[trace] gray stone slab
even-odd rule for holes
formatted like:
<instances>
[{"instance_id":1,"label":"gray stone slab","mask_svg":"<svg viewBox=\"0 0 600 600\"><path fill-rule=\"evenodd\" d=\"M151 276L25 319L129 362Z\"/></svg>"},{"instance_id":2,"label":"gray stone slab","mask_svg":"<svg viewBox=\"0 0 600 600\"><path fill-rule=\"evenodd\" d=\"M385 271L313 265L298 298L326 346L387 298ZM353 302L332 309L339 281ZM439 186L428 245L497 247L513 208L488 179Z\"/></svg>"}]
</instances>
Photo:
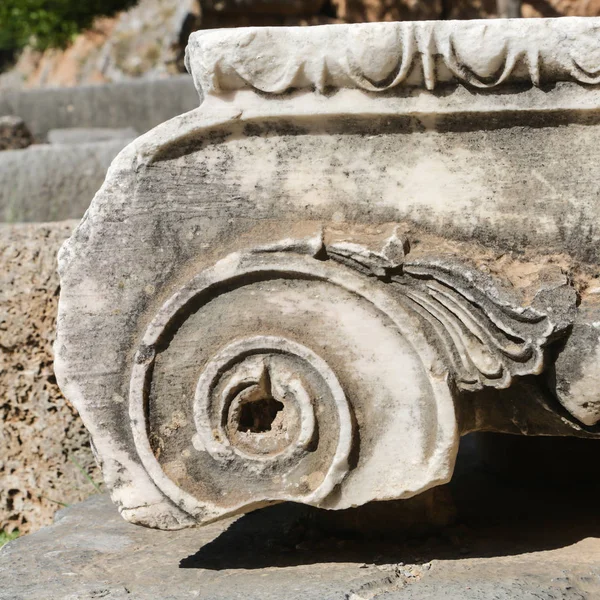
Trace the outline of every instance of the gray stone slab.
<instances>
[{"instance_id":1,"label":"gray stone slab","mask_svg":"<svg viewBox=\"0 0 600 600\"><path fill-rule=\"evenodd\" d=\"M600 597L600 531L596 514L600 490L572 476L567 486L529 471L526 478L500 476L463 454L453 482L446 489L457 512L454 523L422 528L418 536L414 527L403 532L395 525L403 519L403 504L374 504L352 511L326 511L287 503L199 528L170 532L134 526L122 520L107 496L97 496L60 512L54 525L8 544L0 552L0 600L89 600L99 598L114 600L181 600L191 598L211 600L477 600L590 600ZM573 460L572 439L554 441L555 452ZM575 440L579 451L591 452L593 441ZM389 506L393 506L399 519L390 518Z\"/></svg>"},{"instance_id":2,"label":"gray stone slab","mask_svg":"<svg viewBox=\"0 0 600 600\"><path fill-rule=\"evenodd\" d=\"M170 78L64 88L49 88L0 92L0 115L17 115L24 119L36 139L43 140L50 129L77 127L106 127L115 128L132 127L139 132L144 132L168 119L197 107L200 101L192 80L187 74Z\"/></svg>"},{"instance_id":3,"label":"gray stone slab","mask_svg":"<svg viewBox=\"0 0 600 600\"><path fill-rule=\"evenodd\" d=\"M132 140L124 138L110 141L85 144L61 145L35 145L23 150L7 150L0 153L0 222L42 222L81 218L96 192L101 186L109 166L119 151Z\"/></svg>"},{"instance_id":4,"label":"gray stone slab","mask_svg":"<svg viewBox=\"0 0 600 600\"><path fill-rule=\"evenodd\" d=\"M76 128L53 129L48 132L48 142L55 145L60 144L76 144L107 141L118 139L133 139L138 136L138 132L130 127L116 129L95 127L93 128L84 128L74 127Z\"/></svg>"}]
</instances>

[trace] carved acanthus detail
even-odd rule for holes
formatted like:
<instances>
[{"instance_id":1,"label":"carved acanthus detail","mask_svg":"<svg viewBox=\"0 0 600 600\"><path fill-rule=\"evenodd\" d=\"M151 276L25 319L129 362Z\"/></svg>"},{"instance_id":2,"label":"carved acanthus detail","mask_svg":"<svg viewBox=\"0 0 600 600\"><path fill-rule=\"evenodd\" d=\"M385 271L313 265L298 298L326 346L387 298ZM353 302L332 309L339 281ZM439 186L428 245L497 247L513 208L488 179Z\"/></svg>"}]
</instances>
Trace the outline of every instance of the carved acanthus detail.
<instances>
[{"instance_id":1,"label":"carved acanthus detail","mask_svg":"<svg viewBox=\"0 0 600 600\"><path fill-rule=\"evenodd\" d=\"M401 288L405 301L421 316L440 339L448 357L458 386L466 390L476 390L486 386L505 388L511 385L513 376L540 374L544 366L544 348L551 339L560 333L557 326L548 315L529 307L525 308L500 301L490 281L485 289L473 274L465 269L452 268L442 263L424 263L416 262L405 265L402 276L393 276L392 281Z\"/></svg>"},{"instance_id":2,"label":"carved acanthus detail","mask_svg":"<svg viewBox=\"0 0 600 600\"><path fill-rule=\"evenodd\" d=\"M448 359L448 364L459 388L473 392L487 386L502 389L511 385L514 376L539 375L544 367L544 348L551 341L564 334L569 323L564 319L553 319L550 313L531 306L524 307L497 287L491 278L459 262L436 259L408 261L404 258L410 249L408 241L394 234L385 242L380 251L374 251L356 243L344 242L325 246L321 236L302 241L287 240L262 250L284 250L309 253L316 257L325 257L385 281L398 292L398 301L422 318L426 330L439 341ZM559 306L555 312L563 316L569 306Z\"/></svg>"}]
</instances>

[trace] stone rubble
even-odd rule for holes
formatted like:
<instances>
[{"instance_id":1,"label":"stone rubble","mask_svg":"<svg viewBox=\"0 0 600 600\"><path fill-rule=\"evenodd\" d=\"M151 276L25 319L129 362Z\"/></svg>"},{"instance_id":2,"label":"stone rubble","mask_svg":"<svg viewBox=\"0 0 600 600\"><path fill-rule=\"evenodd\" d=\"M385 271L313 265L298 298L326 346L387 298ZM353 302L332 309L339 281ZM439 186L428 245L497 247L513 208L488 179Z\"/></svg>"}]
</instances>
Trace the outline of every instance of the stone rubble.
<instances>
[{"instance_id":1,"label":"stone rubble","mask_svg":"<svg viewBox=\"0 0 600 600\"><path fill-rule=\"evenodd\" d=\"M33 143L33 137L26 124L20 117L14 116L0 116L0 150L22 149L27 147Z\"/></svg>"}]
</instances>

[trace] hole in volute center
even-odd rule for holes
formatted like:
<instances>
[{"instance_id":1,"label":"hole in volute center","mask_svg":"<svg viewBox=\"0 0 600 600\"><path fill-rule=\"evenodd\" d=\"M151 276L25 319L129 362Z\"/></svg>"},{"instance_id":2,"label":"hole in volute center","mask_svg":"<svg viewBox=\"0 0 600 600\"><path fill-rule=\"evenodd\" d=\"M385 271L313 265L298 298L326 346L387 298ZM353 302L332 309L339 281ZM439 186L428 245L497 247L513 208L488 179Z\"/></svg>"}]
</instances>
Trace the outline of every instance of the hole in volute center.
<instances>
[{"instance_id":1,"label":"hole in volute center","mask_svg":"<svg viewBox=\"0 0 600 600\"><path fill-rule=\"evenodd\" d=\"M239 432L262 433L271 431L272 426L279 412L283 410L284 405L274 398L270 397L245 402L240 408L238 428Z\"/></svg>"}]
</instances>

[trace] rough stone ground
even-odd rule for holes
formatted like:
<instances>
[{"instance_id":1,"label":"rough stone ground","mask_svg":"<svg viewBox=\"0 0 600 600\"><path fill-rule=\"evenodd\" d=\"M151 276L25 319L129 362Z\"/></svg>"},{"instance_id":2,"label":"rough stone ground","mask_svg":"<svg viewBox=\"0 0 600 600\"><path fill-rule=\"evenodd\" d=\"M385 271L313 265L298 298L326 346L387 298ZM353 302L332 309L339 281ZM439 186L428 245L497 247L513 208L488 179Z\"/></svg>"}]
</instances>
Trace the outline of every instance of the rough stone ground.
<instances>
[{"instance_id":1,"label":"rough stone ground","mask_svg":"<svg viewBox=\"0 0 600 600\"><path fill-rule=\"evenodd\" d=\"M582 439L575 454L568 439L564 447L560 441L548 462L540 465L539 475L530 464L514 473L515 456L506 452L497 469L462 459L452 484L446 488L458 512L452 524L430 524L420 532L410 527L402 533L383 506L384 521L378 520L372 508L336 513L283 504L198 529L168 532L145 529L123 522L106 496L96 496L82 504L60 512L56 524L8 544L0 553L0 600L88 600L100 598L114 600L176 600L192 598L211 600L492 600L592 600L600 597L600 522L598 518L600 491L597 483L597 442ZM573 473L562 470L570 461L555 465L557 454L576 460L588 455L589 463L575 466ZM398 503L393 507L401 518L403 509Z\"/></svg>"},{"instance_id":2,"label":"rough stone ground","mask_svg":"<svg viewBox=\"0 0 600 600\"><path fill-rule=\"evenodd\" d=\"M63 397L56 383L53 371L52 343L54 339L59 285L56 269L56 252L76 224L76 220L58 223L29 225L0 225L0 530L27 533L51 522L54 514L61 505L77 502L94 493L94 488L81 471L79 466L99 479L89 444L89 437L75 410Z\"/></svg>"}]
</instances>

